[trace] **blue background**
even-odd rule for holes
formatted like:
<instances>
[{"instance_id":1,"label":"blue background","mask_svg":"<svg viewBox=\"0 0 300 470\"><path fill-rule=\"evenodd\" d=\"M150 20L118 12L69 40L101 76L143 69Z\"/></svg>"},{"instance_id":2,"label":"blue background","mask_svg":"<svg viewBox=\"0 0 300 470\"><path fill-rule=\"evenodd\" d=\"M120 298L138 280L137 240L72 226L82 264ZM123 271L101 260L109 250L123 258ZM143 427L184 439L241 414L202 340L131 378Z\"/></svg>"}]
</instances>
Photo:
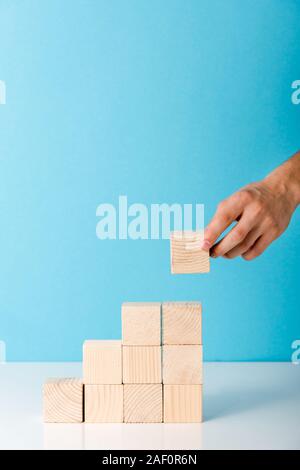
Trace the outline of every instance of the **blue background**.
<instances>
[{"instance_id":1,"label":"blue background","mask_svg":"<svg viewBox=\"0 0 300 470\"><path fill-rule=\"evenodd\" d=\"M213 260L210 275L170 276L168 241L100 241L96 236L96 207L103 202L117 203L119 194L126 194L130 203L205 203L207 223L218 202L246 183L259 179L300 147L299 119L300 107L291 103L291 83L300 77L300 2L295 0L194 0L33 1L1 0L0 5L0 77L7 85L7 104L0 107L0 202L1 216L0 251L0 338L6 342L8 361L81 360L81 342L87 338L119 338L121 333L120 306L123 300L203 300L204 351L206 360L291 360L291 342L300 336L299 249L300 216L297 211L288 230L261 258L249 263L242 260Z\"/></svg>"}]
</instances>

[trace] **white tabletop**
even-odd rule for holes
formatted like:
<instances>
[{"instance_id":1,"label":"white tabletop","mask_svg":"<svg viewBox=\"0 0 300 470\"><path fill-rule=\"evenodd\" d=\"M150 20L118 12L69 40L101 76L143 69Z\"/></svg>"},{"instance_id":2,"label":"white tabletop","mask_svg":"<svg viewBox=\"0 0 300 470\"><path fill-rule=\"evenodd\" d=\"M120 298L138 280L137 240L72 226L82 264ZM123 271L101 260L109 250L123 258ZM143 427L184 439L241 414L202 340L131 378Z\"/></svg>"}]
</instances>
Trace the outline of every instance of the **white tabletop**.
<instances>
[{"instance_id":1,"label":"white tabletop","mask_svg":"<svg viewBox=\"0 0 300 470\"><path fill-rule=\"evenodd\" d=\"M48 377L81 376L81 363L7 363L0 366L0 449L156 449L300 449L300 367L289 363L206 363L204 367L204 413L205 421L201 424L182 425L164 424L43 424L41 415L42 405L42 383Z\"/></svg>"}]
</instances>

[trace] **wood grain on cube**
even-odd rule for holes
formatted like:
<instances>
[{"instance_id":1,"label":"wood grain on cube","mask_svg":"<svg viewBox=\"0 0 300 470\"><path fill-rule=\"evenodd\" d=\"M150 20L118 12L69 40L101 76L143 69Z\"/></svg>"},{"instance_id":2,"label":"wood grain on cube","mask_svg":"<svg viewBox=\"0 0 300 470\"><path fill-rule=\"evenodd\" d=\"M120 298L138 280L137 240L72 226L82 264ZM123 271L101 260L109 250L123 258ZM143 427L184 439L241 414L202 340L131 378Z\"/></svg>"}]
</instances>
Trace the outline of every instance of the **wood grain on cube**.
<instances>
[{"instance_id":1,"label":"wood grain on cube","mask_svg":"<svg viewBox=\"0 0 300 470\"><path fill-rule=\"evenodd\" d=\"M162 304L162 313L163 335L163 344L171 345L190 344L194 345L198 344L202 344L202 308L200 302L167 302Z\"/></svg>"},{"instance_id":2,"label":"wood grain on cube","mask_svg":"<svg viewBox=\"0 0 300 470\"><path fill-rule=\"evenodd\" d=\"M44 422L49 423L69 423L82 422L83 418L83 385L81 379L71 378L53 378L46 381L43 387L43 406Z\"/></svg>"},{"instance_id":3,"label":"wood grain on cube","mask_svg":"<svg viewBox=\"0 0 300 470\"><path fill-rule=\"evenodd\" d=\"M203 232L197 232L188 231L184 232L172 232L170 236L171 252L171 273L176 274L201 273L205 273L209 272L210 268L209 253L201 249L201 245L203 238Z\"/></svg>"},{"instance_id":4,"label":"wood grain on cube","mask_svg":"<svg viewBox=\"0 0 300 470\"><path fill-rule=\"evenodd\" d=\"M84 342L83 349L83 380L85 384L122 384L122 342L117 340L88 340Z\"/></svg>"},{"instance_id":5,"label":"wood grain on cube","mask_svg":"<svg viewBox=\"0 0 300 470\"><path fill-rule=\"evenodd\" d=\"M202 385L164 385L164 422L169 423L197 423L202 421Z\"/></svg>"},{"instance_id":6,"label":"wood grain on cube","mask_svg":"<svg viewBox=\"0 0 300 470\"><path fill-rule=\"evenodd\" d=\"M162 410L163 406L162 391L162 384L124 384L124 423L158 423L162 422Z\"/></svg>"},{"instance_id":7,"label":"wood grain on cube","mask_svg":"<svg viewBox=\"0 0 300 470\"><path fill-rule=\"evenodd\" d=\"M130 302L122 304L122 336L124 345L161 345L161 304L158 302L148 302L143 303L137 302Z\"/></svg>"},{"instance_id":8,"label":"wood grain on cube","mask_svg":"<svg viewBox=\"0 0 300 470\"><path fill-rule=\"evenodd\" d=\"M163 384L202 384L202 345L163 345Z\"/></svg>"},{"instance_id":9,"label":"wood grain on cube","mask_svg":"<svg viewBox=\"0 0 300 470\"><path fill-rule=\"evenodd\" d=\"M84 391L85 409L85 422L92 423L123 423L123 385L116 384L110 385L104 384L106 385L85 385Z\"/></svg>"},{"instance_id":10,"label":"wood grain on cube","mask_svg":"<svg viewBox=\"0 0 300 470\"><path fill-rule=\"evenodd\" d=\"M123 383L134 384L154 384L162 382L162 368L161 346L123 346Z\"/></svg>"}]
</instances>

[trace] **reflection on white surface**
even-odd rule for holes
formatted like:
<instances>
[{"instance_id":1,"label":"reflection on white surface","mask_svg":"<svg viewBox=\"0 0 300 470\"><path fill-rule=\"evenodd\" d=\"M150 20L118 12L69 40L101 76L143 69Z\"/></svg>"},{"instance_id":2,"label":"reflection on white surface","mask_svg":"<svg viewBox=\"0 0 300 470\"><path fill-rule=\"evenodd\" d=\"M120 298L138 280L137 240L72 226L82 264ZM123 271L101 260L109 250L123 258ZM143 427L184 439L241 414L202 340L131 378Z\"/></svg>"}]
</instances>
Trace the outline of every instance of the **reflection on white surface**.
<instances>
[{"instance_id":1,"label":"reflection on white surface","mask_svg":"<svg viewBox=\"0 0 300 470\"><path fill-rule=\"evenodd\" d=\"M143 446L146 446L146 449L164 449L163 434L163 424L146 424L123 424L123 431L122 440L124 449L143 449Z\"/></svg>"},{"instance_id":2,"label":"reflection on white surface","mask_svg":"<svg viewBox=\"0 0 300 470\"><path fill-rule=\"evenodd\" d=\"M85 449L138 449L158 450L169 449L201 449L201 425L151 424L124 424L118 425L96 424L84 424L84 443Z\"/></svg>"},{"instance_id":3,"label":"reflection on white surface","mask_svg":"<svg viewBox=\"0 0 300 470\"><path fill-rule=\"evenodd\" d=\"M86 450L97 449L163 449L163 435L162 424L142 424L144 425L134 424L84 424L84 445Z\"/></svg>"},{"instance_id":4,"label":"reflection on white surface","mask_svg":"<svg viewBox=\"0 0 300 470\"><path fill-rule=\"evenodd\" d=\"M201 449L201 425L192 424L95 424L44 424L44 449L53 450L58 450L65 449L69 450L76 449L95 450L108 449L112 450L119 449L130 450L134 449L161 450L166 449L170 450L189 449Z\"/></svg>"},{"instance_id":5,"label":"reflection on white surface","mask_svg":"<svg viewBox=\"0 0 300 470\"><path fill-rule=\"evenodd\" d=\"M0 449L153 449L157 450L172 449L300 449L300 367L287 363L205 363L204 407L204 423L197 424L42 424L42 384L47 377L81 376L81 364L77 363L7 363L0 366Z\"/></svg>"},{"instance_id":6,"label":"reflection on white surface","mask_svg":"<svg viewBox=\"0 0 300 470\"><path fill-rule=\"evenodd\" d=\"M78 423L72 424L56 424L48 423L43 425L44 431L44 450L82 450L84 447L84 442L83 425Z\"/></svg>"},{"instance_id":7,"label":"reflection on white surface","mask_svg":"<svg viewBox=\"0 0 300 470\"><path fill-rule=\"evenodd\" d=\"M120 446L122 442L122 430L123 424L88 424L83 424L84 432L84 449L89 450L114 449L123 449Z\"/></svg>"},{"instance_id":8,"label":"reflection on white surface","mask_svg":"<svg viewBox=\"0 0 300 470\"><path fill-rule=\"evenodd\" d=\"M164 448L171 450L181 450L190 449L188 450L202 449L202 431L204 424L164 424Z\"/></svg>"}]
</instances>

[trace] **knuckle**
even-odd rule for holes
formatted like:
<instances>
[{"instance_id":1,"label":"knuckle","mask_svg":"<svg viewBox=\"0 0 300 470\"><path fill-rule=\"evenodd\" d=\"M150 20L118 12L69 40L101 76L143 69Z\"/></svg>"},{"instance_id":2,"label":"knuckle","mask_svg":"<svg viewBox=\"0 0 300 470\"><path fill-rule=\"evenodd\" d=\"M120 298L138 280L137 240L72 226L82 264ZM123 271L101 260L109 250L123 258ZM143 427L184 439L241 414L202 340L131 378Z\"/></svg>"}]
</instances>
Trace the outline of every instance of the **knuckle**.
<instances>
[{"instance_id":1,"label":"knuckle","mask_svg":"<svg viewBox=\"0 0 300 470\"><path fill-rule=\"evenodd\" d=\"M233 240L238 243L242 242L244 239L246 235L246 232L244 228L237 226L234 231L232 235Z\"/></svg>"},{"instance_id":2,"label":"knuckle","mask_svg":"<svg viewBox=\"0 0 300 470\"><path fill-rule=\"evenodd\" d=\"M249 249L251 247L251 243L245 241L243 242L239 245L240 249L240 250L242 253L246 253Z\"/></svg>"},{"instance_id":3,"label":"knuckle","mask_svg":"<svg viewBox=\"0 0 300 470\"><path fill-rule=\"evenodd\" d=\"M269 213L267 213L265 217L265 221L268 226L268 227L272 227L273 225L273 219Z\"/></svg>"},{"instance_id":4,"label":"knuckle","mask_svg":"<svg viewBox=\"0 0 300 470\"><path fill-rule=\"evenodd\" d=\"M253 193L251 189L249 188L244 188L238 192L238 195L240 199L240 201L246 204L252 201L253 199Z\"/></svg>"},{"instance_id":5,"label":"knuckle","mask_svg":"<svg viewBox=\"0 0 300 470\"><path fill-rule=\"evenodd\" d=\"M221 221L223 225L229 225L231 221L231 218L229 214L223 214L221 217Z\"/></svg>"},{"instance_id":6,"label":"knuckle","mask_svg":"<svg viewBox=\"0 0 300 470\"><path fill-rule=\"evenodd\" d=\"M223 253L222 254L222 249L220 247L216 247L213 252L214 256L218 256L217 257L222 255Z\"/></svg>"},{"instance_id":7,"label":"knuckle","mask_svg":"<svg viewBox=\"0 0 300 470\"><path fill-rule=\"evenodd\" d=\"M253 209L253 216L256 218L260 217L264 212L264 205L262 201L255 201L253 204L252 211Z\"/></svg>"},{"instance_id":8,"label":"knuckle","mask_svg":"<svg viewBox=\"0 0 300 470\"><path fill-rule=\"evenodd\" d=\"M281 229L281 227L279 222L276 218L276 221L273 217L273 222L272 224L275 234L279 234Z\"/></svg>"},{"instance_id":9,"label":"knuckle","mask_svg":"<svg viewBox=\"0 0 300 470\"><path fill-rule=\"evenodd\" d=\"M232 259L236 257L237 256L233 253L226 253L224 256L225 258Z\"/></svg>"},{"instance_id":10,"label":"knuckle","mask_svg":"<svg viewBox=\"0 0 300 470\"><path fill-rule=\"evenodd\" d=\"M259 255L260 251L258 248L254 247L251 251L251 253L253 257L257 257Z\"/></svg>"},{"instance_id":11,"label":"knuckle","mask_svg":"<svg viewBox=\"0 0 300 470\"><path fill-rule=\"evenodd\" d=\"M255 258L259 256L263 253L264 249L263 247L254 247L252 251L253 257Z\"/></svg>"},{"instance_id":12,"label":"knuckle","mask_svg":"<svg viewBox=\"0 0 300 470\"><path fill-rule=\"evenodd\" d=\"M266 221L269 226L274 234L279 234L281 229L281 226L279 220L271 214L268 214L266 217Z\"/></svg>"},{"instance_id":13,"label":"knuckle","mask_svg":"<svg viewBox=\"0 0 300 470\"><path fill-rule=\"evenodd\" d=\"M252 256L252 253L250 253L242 255L242 258L246 261L250 261L252 260L254 256Z\"/></svg>"},{"instance_id":14,"label":"knuckle","mask_svg":"<svg viewBox=\"0 0 300 470\"><path fill-rule=\"evenodd\" d=\"M278 220L271 219L269 223L269 228L270 226L269 233L270 236L273 240L281 235L282 231L283 231L281 225L278 221Z\"/></svg>"},{"instance_id":15,"label":"knuckle","mask_svg":"<svg viewBox=\"0 0 300 470\"><path fill-rule=\"evenodd\" d=\"M223 225L226 225L231 223L232 219L230 212L226 210L223 210L219 212L219 219Z\"/></svg>"},{"instance_id":16,"label":"knuckle","mask_svg":"<svg viewBox=\"0 0 300 470\"><path fill-rule=\"evenodd\" d=\"M280 227L279 227L275 229L273 235L273 240L277 238L283 233L283 229Z\"/></svg>"},{"instance_id":17,"label":"knuckle","mask_svg":"<svg viewBox=\"0 0 300 470\"><path fill-rule=\"evenodd\" d=\"M227 204L227 200L223 200L218 204L217 208L218 212L222 212L226 210Z\"/></svg>"}]
</instances>

